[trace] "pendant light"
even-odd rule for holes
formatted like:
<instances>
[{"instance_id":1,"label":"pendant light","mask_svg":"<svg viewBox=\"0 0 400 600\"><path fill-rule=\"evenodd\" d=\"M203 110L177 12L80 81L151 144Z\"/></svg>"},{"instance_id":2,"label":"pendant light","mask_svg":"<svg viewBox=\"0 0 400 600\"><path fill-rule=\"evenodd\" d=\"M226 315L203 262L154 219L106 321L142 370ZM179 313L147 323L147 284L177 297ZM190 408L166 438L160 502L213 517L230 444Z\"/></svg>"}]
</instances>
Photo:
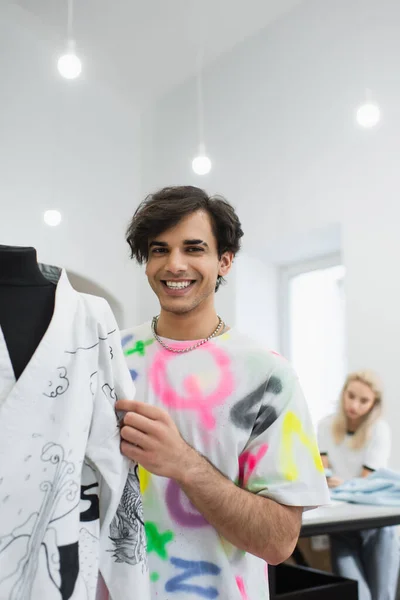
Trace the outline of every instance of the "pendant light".
<instances>
[{"instance_id":1,"label":"pendant light","mask_svg":"<svg viewBox=\"0 0 400 600\"><path fill-rule=\"evenodd\" d=\"M198 154L192 161L192 170L198 175L205 175L209 173L212 167L211 161L207 154L205 145L204 132L204 108L203 85L203 66L202 53L200 50L198 56L197 81L197 111L198 133Z\"/></svg>"},{"instance_id":2,"label":"pendant light","mask_svg":"<svg viewBox=\"0 0 400 600\"><path fill-rule=\"evenodd\" d=\"M60 75L66 79L75 79L79 77L82 71L82 63L76 53L76 45L72 35L73 17L73 0L67 0L67 8L68 12L67 23L67 40L66 51L59 59L57 64Z\"/></svg>"},{"instance_id":3,"label":"pendant light","mask_svg":"<svg viewBox=\"0 0 400 600\"><path fill-rule=\"evenodd\" d=\"M368 128L372 128L376 126L380 120L381 116L380 109L376 102L372 99L372 95L371 91L367 89L366 92L366 102L359 107L356 114L356 118L358 123L361 127Z\"/></svg>"}]
</instances>

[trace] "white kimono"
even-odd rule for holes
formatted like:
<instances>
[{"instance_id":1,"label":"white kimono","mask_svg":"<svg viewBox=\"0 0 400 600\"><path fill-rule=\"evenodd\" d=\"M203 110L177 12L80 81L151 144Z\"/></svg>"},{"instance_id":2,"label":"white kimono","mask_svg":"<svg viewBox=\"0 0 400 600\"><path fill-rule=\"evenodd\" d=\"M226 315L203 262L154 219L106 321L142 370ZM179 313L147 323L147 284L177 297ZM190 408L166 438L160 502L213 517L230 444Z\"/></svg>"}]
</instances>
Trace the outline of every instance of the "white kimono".
<instances>
[{"instance_id":1,"label":"white kimono","mask_svg":"<svg viewBox=\"0 0 400 600\"><path fill-rule=\"evenodd\" d=\"M106 300L75 292L63 270L57 284L54 314L48 329L21 377L16 381L4 338L0 327L0 600L91 600L95 598L99 570L113 600L149 600L149 577L146 559L146 546L139 485L135 469L129 470L129 461L120 454L118 425L114 405L117 397L133 398L134 388L120 345L120 337L114 318Z\"/></svg>"}]
</instances>

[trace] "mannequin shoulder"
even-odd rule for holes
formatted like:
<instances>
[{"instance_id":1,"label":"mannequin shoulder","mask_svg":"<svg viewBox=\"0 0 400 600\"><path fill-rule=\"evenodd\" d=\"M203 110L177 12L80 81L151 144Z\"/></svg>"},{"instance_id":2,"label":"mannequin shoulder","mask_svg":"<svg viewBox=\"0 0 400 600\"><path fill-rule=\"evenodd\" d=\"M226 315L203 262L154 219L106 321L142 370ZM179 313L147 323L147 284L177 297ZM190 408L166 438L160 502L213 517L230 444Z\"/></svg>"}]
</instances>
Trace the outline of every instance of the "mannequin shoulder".
<instances>
[{"instance_id":1,"label":"mannequin shoulder","mask_svg":"<svg viewBox=\"0 0 400 600\"><path fill-rule=\"evenodd\" d=\"M111 308L108 302L104 298L97 296L89 294L83 293L79 293L79 302L81 311L86 313L89 317L91 316L97 320L101 321L110 317L114 319L114 316Z\"/></svg>"},{"instance_id":2,"label":"mannequin shoulder","mask_svg":"<svg viewBox=\"0 0 400 600\"><path fill-rule=\"evenodd\" d=\"M80 293L76 321L76 325L79 329L96 330L100 338L103 338L113 334L119 336L119 327L114 314L108 302L104 298L88 294Z\"/></svg>"}]
</instances>

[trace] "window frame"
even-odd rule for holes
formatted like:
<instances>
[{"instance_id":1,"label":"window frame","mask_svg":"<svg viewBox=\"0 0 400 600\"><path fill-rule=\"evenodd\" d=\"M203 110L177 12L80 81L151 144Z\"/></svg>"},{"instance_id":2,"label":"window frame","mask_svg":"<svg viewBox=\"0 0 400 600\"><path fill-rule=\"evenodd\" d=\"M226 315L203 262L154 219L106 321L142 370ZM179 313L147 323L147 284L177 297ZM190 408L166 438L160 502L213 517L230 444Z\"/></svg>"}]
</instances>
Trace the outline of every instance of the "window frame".
<instances>
[{"instance_id":1,"label":"window frame","mask_svg":"<svg viewBox=\"0 0 400 600\"><path fill-rule=\"evenodd\" d=\"M279 280L279 333L280 351L290 362L292 359L290 345L290 322L289 299L289 288L290 280L296 276L314 271L343 265L343 261L340 251L326 255L280 266Z\"/></svg>"}]
</instances>

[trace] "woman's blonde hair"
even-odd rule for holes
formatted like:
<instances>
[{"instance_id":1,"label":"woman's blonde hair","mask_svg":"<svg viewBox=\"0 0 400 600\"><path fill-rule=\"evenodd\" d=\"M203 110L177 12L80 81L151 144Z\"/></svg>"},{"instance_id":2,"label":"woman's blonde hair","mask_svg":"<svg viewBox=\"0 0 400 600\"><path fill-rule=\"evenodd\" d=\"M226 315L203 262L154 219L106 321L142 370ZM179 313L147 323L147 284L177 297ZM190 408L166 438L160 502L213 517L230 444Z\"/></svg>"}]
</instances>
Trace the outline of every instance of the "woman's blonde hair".
<instances>
[{"instance_id":1,"label":"woman's blonde hair","mask_svg":"<svg viewBox=\"0 0 400 600\"><path fill-rule=\"evenodd\" d=\"M349 445L354 449L359 449L363 447L370 438L374 423L381 417L382 411L382 388L381 383L377 376L371 371L358 371L349 374L347 377L341 392L339 408L333 423L333 436L336 443L340 444L343 440L347 432L347 420L344 408L344 395L347 388L351 382L358 381L368 386L373 392L375 396L375 400L372 409L368 412L352 437Z\"/></svg>"}]
</instances>

